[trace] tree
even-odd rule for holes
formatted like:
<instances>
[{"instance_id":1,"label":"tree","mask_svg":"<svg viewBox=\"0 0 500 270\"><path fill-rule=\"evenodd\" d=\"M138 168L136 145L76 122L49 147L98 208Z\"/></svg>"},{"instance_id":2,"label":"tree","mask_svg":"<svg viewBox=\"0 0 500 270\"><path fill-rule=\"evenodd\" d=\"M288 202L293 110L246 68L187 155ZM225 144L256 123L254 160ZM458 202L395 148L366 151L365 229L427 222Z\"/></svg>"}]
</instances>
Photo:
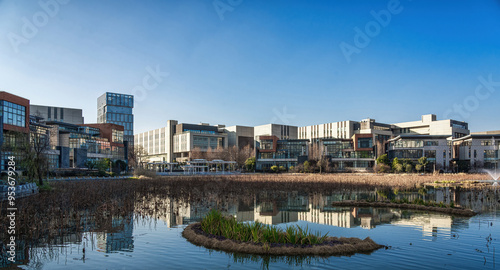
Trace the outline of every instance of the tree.
<instances>
[{"instance_id":1,"label":"tree","mask_svg":"<svg viewBox=\"0 0 500 270\"><path fill-rule=\"evenodd\" d=\"M49 161L47 153L50 146L50 140L48 130L43 130L33 129L28 134L18 133L14 134L15 145L6 145L7 148L10 148L21 156L20 166L24 169L29 179L38 179L38 183L41 187L44 183L43 178L47 174L49 167Z\"/></svg>"},{"instance_id":2,"label":"tree","mask_svg":"<svg viewBox=\"0 0 500 270\"><path fill-rule=\"evenodd\" d=\"M377 164L381 164L390 165L390 162L388 157L387 154L382 154L384 155L379 156L376 161Z\"/></svg>"},{"instance_id":3,"label":"tree","mask_svg":"<svg viewBox=\"0 0 500 270\"><path fill-rule=\"evenodd\" d=\"M418 163L422 166L423 166L424 172L426 169L427 164L428 166L429 160L428 162L427 157L422 157L418 159Z\"/></svg>"},{"instance_id":4,"label":"tree","mask_svg":"<svg viewBox=\"0 0 500 270\"><path fill-rule=\"evenodd\" d=\"M240 168L244 167L247 159L255 156L255 152L253 147L251 145L247 145L241 149L238 149L237 155L235 160Z\"/></svg>"},{"instance_id":5,"label":"tree","mask_svg":"<svg viewBox=\"0 0 500 270\"><path fill-rule=\"evenodd\" d=\"M132 167L136 168L140 166L141 166L142 162L144 162L145 161L148 154L147 150L141 145L135 145L133 151L129 151L128 157L129 163Z\"/></svg>"},{"instance_id":6,"label":"tree","mask_svg":"<svg viewBox=\"0 0 500 270\"><path fill-rule=\"evenodd\" d=\"M206 159L206 152L203 152L200 147L197 147L193 148L190 154L191 159Z\"/></svg>"},{"instance_id":7,"label":"tree","mask_svg":"<svg viewBox=\"0 0 500 270\"><path fill-rule=\"evenodd\" d=\"M116 160L113 165L113 171L117 172L115 173L120 173L120 172L125 170L127 166L127 163L125 161L121 160Z\"/></svg>"},{"instance_id":8,"label":"tree","mask_svg":"<svg viewBox=\"0 0 500 270\"><path fill-rule=\"evenodd\" d=\"M247 159L245 163L246 169L248 171L254 171L255 169L256 164L256 160L255 157L251 157Z\"/></svg>"},{"instance_id":9,"label":"tree","mask_svg":"<svg viewBox=\"0 0 500 270\"><path fill-rule=\"evenodd\" d=\"M311 166L310 162L309 161L305 161L303 165L304 171L305 172L310 172Z\"/></svg>"}]
</instances>

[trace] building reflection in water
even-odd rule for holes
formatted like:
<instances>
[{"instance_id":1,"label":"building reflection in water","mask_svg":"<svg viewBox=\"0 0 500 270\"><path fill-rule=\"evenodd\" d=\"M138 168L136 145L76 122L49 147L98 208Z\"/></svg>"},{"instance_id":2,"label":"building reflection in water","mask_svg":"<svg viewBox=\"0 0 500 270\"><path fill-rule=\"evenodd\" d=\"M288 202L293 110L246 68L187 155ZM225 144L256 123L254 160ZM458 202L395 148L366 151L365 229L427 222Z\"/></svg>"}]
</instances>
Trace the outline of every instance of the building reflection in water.
<instances>
[{"instance_id":1,"label":"building reflection in water","mask_svg":"<svg viewBox=\"0 0 500 270\"><path fill-rule=\"evenodd\" d=\"M121 251L128 252L133 252L134 243L133 236L134 220L132 215L126 217L113 217L111 223L112 221L112 232L96 232L97 246L97 250L100 252L109 253Z\"/></svg>"},{"instance_id":2,"label":"building reflection in water","mask_svg":"<svg viewBox=\"0 0 500 270\"><path fill-rule=\"evenodd\" d=\"M168 198L152 198L142 201L143 207L148 204L147 208L151 216L165 221L168 227L173 227L199 221L213 208L223 209L226 214L234 216L240 222L258 221L265 224L279 224L300 221L305 221L339 227L349 228L360 227L366 229L371 229L382 224L392 224L400 226L411 226L420 228L424 235L437 236L438 229L448 232L468 225L466 218L457 218L453 219L450 215L429 213L418 211L382 208L338 207L333 207L331 202L347 200L358 200L362 199L381 200L382 193L374 191L369 192L355 191L331 193L326 195L317 193L310 195L302 192L275 192L263 191L250 198L243 199L239 196L225 196L225 198L209 198L190 202L180 199L173 200ZM477 192L443 188L420 191L400 193L392 196L397 199L406 198L410 201L417 198L422 198L427 201L449 203L474 209L490 209L499 207L494 198L498 197L497 190ZM136 206L136 210L142 208ZM492 192L496 194L488 194Z\"/></svg>"}]
</instances>

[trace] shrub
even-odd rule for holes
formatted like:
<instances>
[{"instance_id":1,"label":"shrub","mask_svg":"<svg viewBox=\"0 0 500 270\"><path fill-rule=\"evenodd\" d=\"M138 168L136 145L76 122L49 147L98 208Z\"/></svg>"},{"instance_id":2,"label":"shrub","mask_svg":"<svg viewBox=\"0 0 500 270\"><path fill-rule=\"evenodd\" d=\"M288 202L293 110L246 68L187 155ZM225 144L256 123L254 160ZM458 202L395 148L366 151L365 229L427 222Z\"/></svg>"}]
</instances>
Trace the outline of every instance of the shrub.
<instances>
[{"instance_id":1,"label":"shrub","mask_svg":"<svg viewBox=\"0 0 500 270\"><path fill-rule=\"evenodd\" d=\"M278 172L279 169L278 166L274 165L272 166L270 167L272 168L270 168L272 172L276 172L274 173Z\"/></svg>"},{"instance_id":2,"label":"shrub","mask_svg":"<svg viewBox=\"0 0 500 270\"><path fill-rule=\"evenodd\" d=\"M415 167L415 168L417 171L418 172L422 171L423 167L423 165L419 164L418 163Z\"/></svg>"},{"instance_id":3,"label":"shrub","mask_svg":"<svg viewBox=\"0 0 500 270\"><path fill-rule=\"evenodd\" d=\"M255 157L252 157L248 158L245 162L245 166L247 171L254 171L255 169L256 161Z\"/></svg>"},{"instance_id":4,"label":"shrub","mask_svg":"<svg viewBox=\"0 0 500 270\"><path fill-rule=\"evenodd\" d=\"M413 167L412 164L406 164L405 167L405 172L410 173L414 172L413 171Z\"/></svg>"},{"instance_id":5,"label":"shrub","mask_svg":"<svg viewBox=\"0 0 500 270\"><path fill-rule=\"evenodd\" d=\"M403 172L403 165L399 163L395 164L393 168L394 172L399 173Z\"/></svg>"},{"instance_id":6,"label":"shrub","mask_svg":"<svg viewBox=\"0 0 500 270\"><path fill-rule=\"evenodd\" d=\"M376 163L378 164L382 164L389 165L390 163L390 162L388 158L387 154L384 154L377 158Z\"/></svg>"},{"instance_id":7,"label":"shrub","mask_svg":"<svg viewBox=\"0 0 500 270\"><path fill-rule=\"evenodd\" d=\"M391 168L387 165L385 164L377 164L375 167L375 172L378 173L385 173L390 172Z\"/></svg>"}]
</instances>

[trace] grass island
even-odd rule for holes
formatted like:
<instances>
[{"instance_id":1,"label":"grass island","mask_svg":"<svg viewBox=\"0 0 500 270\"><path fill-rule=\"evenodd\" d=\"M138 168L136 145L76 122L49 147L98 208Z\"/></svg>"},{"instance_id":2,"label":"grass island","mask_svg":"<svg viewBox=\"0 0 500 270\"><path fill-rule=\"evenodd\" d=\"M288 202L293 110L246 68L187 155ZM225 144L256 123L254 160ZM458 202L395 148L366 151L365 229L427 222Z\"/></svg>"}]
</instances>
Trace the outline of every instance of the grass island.
<instances>
[{"instance_id":1,"label":"grass island","mask_svg":"<svg viewBox=\"0 0 500 270\"><path fill-rule=\"evenodd\" d=\"M308 228L304 228L297 226L290 226L283 230L276 227L267 225L257 222L251 224L238 222L234 217L224 217L220 211L213 210L199 223L192 224L185 228L182 234L191 243L209 248L223 251L261 255L305 255L309 256L313 255L320 256L345 255L351 255L355 253L369 253L380 248L385 247L376 243L368 237L363 240L356 238L343 238L331 237L310 232Z\"/></svg>"}]
</instances>

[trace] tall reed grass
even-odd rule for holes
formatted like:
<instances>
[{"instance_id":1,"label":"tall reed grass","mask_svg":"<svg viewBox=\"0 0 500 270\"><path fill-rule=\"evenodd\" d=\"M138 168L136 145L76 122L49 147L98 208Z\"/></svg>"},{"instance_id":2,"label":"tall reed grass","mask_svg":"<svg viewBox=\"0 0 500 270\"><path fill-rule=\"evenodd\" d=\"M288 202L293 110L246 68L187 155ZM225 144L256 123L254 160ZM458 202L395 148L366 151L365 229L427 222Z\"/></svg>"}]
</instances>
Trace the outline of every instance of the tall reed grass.
<instances>
[{"instance_id":1,"label":"tall reed grass","mask_svg":"<svg viewBox=\"0 0 500 270\"><path fill-rule=\"evenodd\" d=\"M284 230L270 225L266 225L259 222L249 223L245 223L237 222L235 218L230 216L226 217L219 211L213 209L201 220L201 228L205 233L223 237L229 239L244 242L249 242L267 244L281 244L304 245L313 245L323 243L327 237L327 234L322 235L318 232L313 234L307 227L305 229L299 226L289 226Z\"/></svg>"}]
</instances>

